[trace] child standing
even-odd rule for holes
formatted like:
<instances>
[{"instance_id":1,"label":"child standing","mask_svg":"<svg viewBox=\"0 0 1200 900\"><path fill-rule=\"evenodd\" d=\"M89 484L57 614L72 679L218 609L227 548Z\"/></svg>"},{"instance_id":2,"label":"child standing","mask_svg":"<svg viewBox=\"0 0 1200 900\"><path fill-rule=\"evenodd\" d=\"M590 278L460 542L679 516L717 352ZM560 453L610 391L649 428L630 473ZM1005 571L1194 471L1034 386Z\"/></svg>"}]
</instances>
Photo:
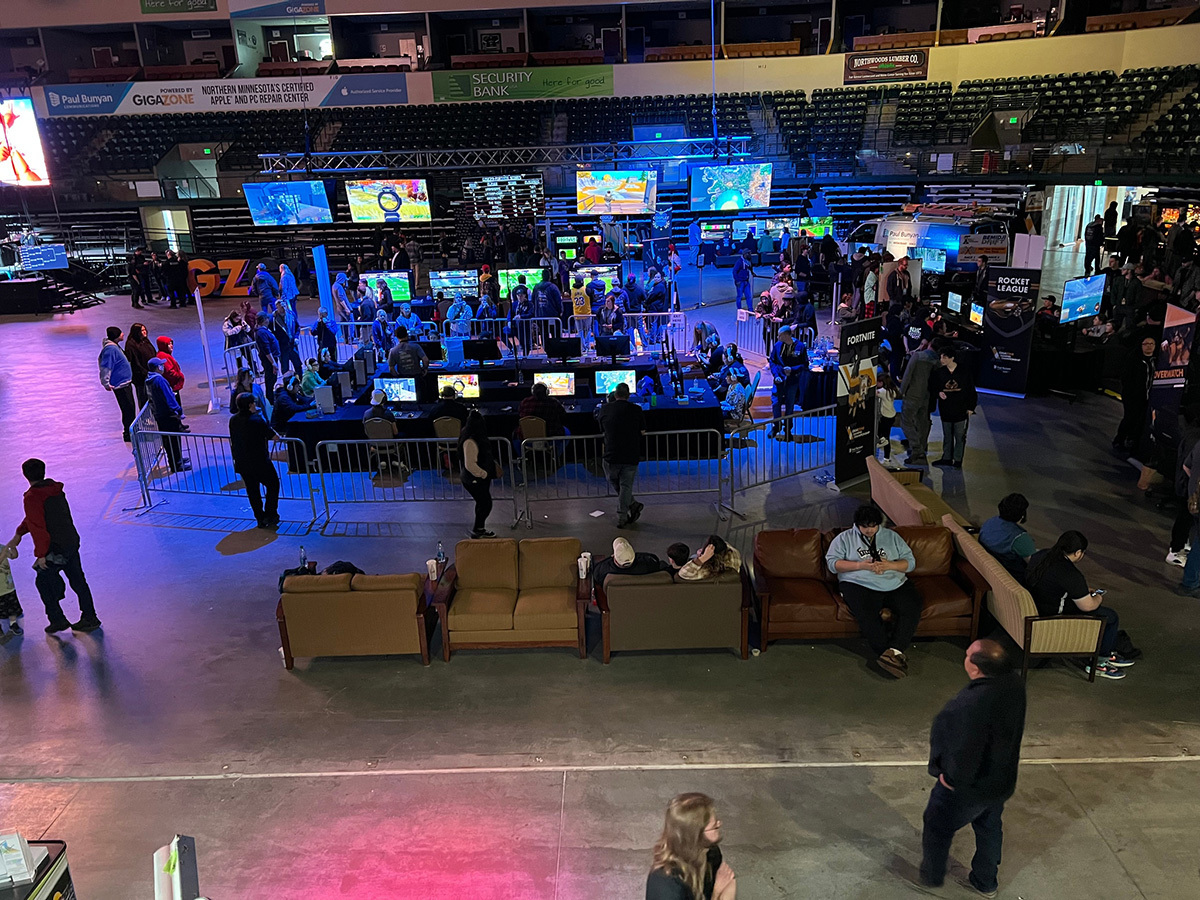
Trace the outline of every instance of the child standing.
<instances>
[{"instance_id":1,"label":"child standing","mask_svg":"<svg viewBox=\"0 0 1200 900\"><path fill-rule=\"evenodd\" d=\"M24 631L17 621L23 614L17 595L11 572L9 560L17 558L18 552L16 547L4 543L0 548L0 621L7 619L9 624L9 630L14 635L21 635Z\"/></svg>"}]
</instances>

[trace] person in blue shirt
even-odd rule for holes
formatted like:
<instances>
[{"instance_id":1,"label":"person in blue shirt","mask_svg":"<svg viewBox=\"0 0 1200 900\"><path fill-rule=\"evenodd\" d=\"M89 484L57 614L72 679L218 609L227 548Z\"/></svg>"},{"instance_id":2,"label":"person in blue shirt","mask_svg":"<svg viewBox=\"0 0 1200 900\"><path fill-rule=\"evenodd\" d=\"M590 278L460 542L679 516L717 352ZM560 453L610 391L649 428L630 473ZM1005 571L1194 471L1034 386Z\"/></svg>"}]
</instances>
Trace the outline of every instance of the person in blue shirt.
<instances>
[{"instance_id":1,"label":"person in blue shirt","mask_svg":"<svg viewBox=\"0 0 1200 900\"><path fill-rule=\"evenodd\" d=\"M695 258L694 265L699 267L701 262L702 231L698 217L690 223L688 231L689 243L690 248L695 252Z\"/></svg>"},{"instance_id":2,"label":"person in blue shirt","mask_svg":"<svg viewBox=\"0 0 1200 900\"><path fill-rule=\"evenodd\" d=\"M450 325L449 334L456 336L467 337L470 333L470 321L472 317L472 311L469 305L460 295L456 295L455 299L446 310L445 319Z\"/></svg>"},{"instance_id":3,"label":"person in blue shirt","mask_svg":"<svg viewBox=\"0 0 1200 900\"><path fill-rule=\"evenodd\" d=\"M264 263L259 263L256 268L256 272L251 282L251 290L259 297L262 311L267 312L280 295L280 285L270 273Z\"/></svg>"},{"instance_id":4,"label":"person in blue shirt","mask_svg":"<svg viewBox=\"0 0 1200 900\"><path fill-rule=\"evenodd\" d=\"M531 296L537 318L551 318L561 320L563 311L563 300L561 292L557 286L552 280L551 270L547 268L542 268L542 280L533 289Z\"/></svg>"},{"instance_id":5,"label":"person in blue shirt","mask_svg":"<svg viewBox=\"0 0 1200 900\"><path fill-rule=\"evenodd\" d=\"M779 330L777 339L770 353L768 360L773 383L772 394L772 416L776 421L769 430L768 437L790 440L793 421L790 417L781 423L783 416L792 416L797 400L803 397L802 389L807 377L808 367L807 351L804 345L795 341L791 326L783 326Z\"/></svg>"},{"instance_id":6,"label":"person in blue shirt","mask_svg":"<svg viewBox=\"0 0 1200 900\"><path fill-rule=\"evenodd\" d=\"M394 331L392 326L388 321L386 312L382 309L377 311L376 317L372 325L372 343L377 361L385 361L394 344Z\"/></svg>"},{"instance_id":7,"label":"person in blue shirt","mask_svg":"<svg viewBox=\"0 0 1200 900\"><path fill-rule=\"evenodd\" d=\"M331 361L337 363L337 346L338 340L336 326L330 324L328 310L323 306L318 309L318 320L313 324L311 331L320 349L328 351Z\"/></svg>"},{"instance_id":8,"label":"person in blue shirt","mask_svg":"<svg viewBox=\"0 0 1200 900\"><path fill-rule=\"evenodd\" d=\"M855 512L852 528L835 536L825 555L829 571L837 575L838 587L844 602L854 616L864 637L877 657L876 662L882 672L897 680L909 673L905 650L912 641L922 612L922 599L907 576L915 567L915 558L909 546L896 532L882 526L882 514L874 505L864 504ZM890 622L885 623L880 614L886 607L892 614Z\"/></svg>"},{"instance_id":9,"label":"person in blue shirt","mask_svg":"<svg viewBox=\"0 0 1200 900\"><path fill-rule=\"evenodd\" d=\"M400 306L400 311L395 320L395 325L405 327L411 336L418 337L424 333L425 327L425 323L412 310L411 304L407 302L403 302Z\"/></svg>"},{"instance_id":10,"label":"person in blue shirt","mask_svg":"<svg viewBox=\"0 0 1200 900\"><path fill-rule=\"evenodd\" d=\"M146 382L147 400L151 408L158 431L163 433L162 444L170 472L177 472L193 468L190 460L182 455L180 438L172 436L187 430L182 421L185 416L175 393L163 375L165 361L156 357L149 360L147 365L148 371Z\"/></svg>"},{"instance_id":11,"label":"person in blue shirt","mask_svg":"<svg viewBox=\"0 0 1200 900\"><path fill-rule=\"evenodd\" d=\"M1025 496L1019 493L1010 493L998 503L998 515L986 520L980 528L979 543L1019 581L1024 582L1028 562L1036 551L1036 545L1022 525L1026 520L1029 502Z\"/></svg>"},{"instance_id":12,"label":"person in blue shirt","mask_svg":"<svg viewBox=\"0 0 1200 900\"><path fill-rule=\"evenodd\" d=\"M593 314L597 313L599 309L603 304L603 300L607 292L607 286L603 280L599 276L598 271L592 270L590 273L590 281L586 284L585 289L591 304Z\"/></svg>"},{"instance_id":13,"label":"person in blue shirt","mask_svg":"<svg viewBox=\"0 0 1200 900\"><path fill-rule=\"evenodd\" d=\"M741 309L743 300L746 304L746 309L750 310L754 307L751 292L751 279L754 274L750 258L750 250L744 248L733 265L733 279L735 288L736 302L737 309Z\"/></svg>"},{"instance_id":14,"label":"person in blue shirt","mask_svg":"<svg viewBox=\"0 0 1200 900\"><path fill-rule=\"evenodd\" d=\"M278 341L271 330L271 320L265 313L258 316L255 337L255 341L264 375L264 384L268 400L274 403L275 399L275 386L277 374L280 370L280 359L281 349Z\"/></svg>"},{"instance_id":15,"label":"person in blue shirt","mask_svg":"<svg viewBox=\"0 0 1200 900\"><path fill-rule=\"evenodd\" d=\"M532 337L533 324L528 321L534 317L535 310L528 290L524 284L520 283L510 293L509 323L505 331L507 342L515 356L518 348L523 346L528 350ZM525 277L519 276L522 282Z\"/></svg>"},{"instance_id":16,"label":"person in blue shirt","mask_svg":"<svg viewBox=\"0 0 1200 900\"><path fill-rule=\"evenodd\" d=\"M120 347L120 342L125 336L118 326L110 326L107 330L98 359L99 375L102 386L114 394L120 409L123 427L123 440L127 443L131 442L130 428L136 418L137 410L132 367L124 350Z\"/></svg>"},{"instance_id":17,"label":"person in blue shirt","mask_svg":"<svg viewBox=\"0 0 1200 900\"><path fill-rule=\"evenodd\" d=\"M345 272L338 272L332 287L334 315L337 322L348 322L352 320L356 300L352 300L350 293L348 278Z\"/></svg>"}]
</instances>

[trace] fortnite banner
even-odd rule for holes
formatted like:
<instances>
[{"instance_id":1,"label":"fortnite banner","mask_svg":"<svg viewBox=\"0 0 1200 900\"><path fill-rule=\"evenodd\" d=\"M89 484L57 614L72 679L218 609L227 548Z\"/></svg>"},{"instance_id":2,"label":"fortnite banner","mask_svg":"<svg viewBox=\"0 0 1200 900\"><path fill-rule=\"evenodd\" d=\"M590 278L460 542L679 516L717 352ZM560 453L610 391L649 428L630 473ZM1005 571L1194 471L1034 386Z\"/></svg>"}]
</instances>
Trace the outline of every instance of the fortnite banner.
<instances>
[{"instance_id":1,"label":"fortnite banner","mask_svg":"<svg viewBox=\"0 0 1200 900\"><path fill-rule=\"evenodd\" d=\"M360 74L184 81L104 83L32 87L35 105L41 117L157 114L195 112L404 104L408 102L406 77L404 73L365 73Z\"/></svg>"},{"instance_id":2,"label":"fortnite banner","mask_svg":"<svg viewBox=\"0 0 1200 900\"><path fill-rule=\"evenodd\" d=\"M977 384L982 389L1023 397L1026 390L1037 301L1040 287L1041 270L1003 267L989 268L986 304L983 317L984 345Z\"/></svg>"},{"instance_id":3,"label":"fortnite banner","mask_svg":"<svg viewBox=\"0 0 1200 900\"><path fill-rule=\"evenodd\" d=\"M836 401L835 483L841 484L866 475L866 460L875 453L876 364L882 333L882 317L842 326L840 338Z\"/></svg>"}]
</instances>

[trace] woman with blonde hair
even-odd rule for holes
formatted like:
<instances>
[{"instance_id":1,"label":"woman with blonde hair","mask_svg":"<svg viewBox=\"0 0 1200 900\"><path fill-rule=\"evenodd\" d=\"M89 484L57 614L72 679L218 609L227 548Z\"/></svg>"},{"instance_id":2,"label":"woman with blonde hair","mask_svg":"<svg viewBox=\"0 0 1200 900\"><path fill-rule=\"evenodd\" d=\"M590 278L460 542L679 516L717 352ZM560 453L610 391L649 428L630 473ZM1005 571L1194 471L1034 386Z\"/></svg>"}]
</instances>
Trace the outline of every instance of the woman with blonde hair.
<instances>
[{"instance_id":1,"label":"woman with blonde hair","mask_svg":"<svg viewBox=\"0 0 1200 900\"><path fill-rule=\"evenodd\" d=\"M646 900L736 900L736 875L729 865L723 861L719 847L721 823L716 816L714 800L701 793L684 793L675 797L668 806L662 835L654 847L654 862L647 880Z\"/></svg>"}]
</instances>

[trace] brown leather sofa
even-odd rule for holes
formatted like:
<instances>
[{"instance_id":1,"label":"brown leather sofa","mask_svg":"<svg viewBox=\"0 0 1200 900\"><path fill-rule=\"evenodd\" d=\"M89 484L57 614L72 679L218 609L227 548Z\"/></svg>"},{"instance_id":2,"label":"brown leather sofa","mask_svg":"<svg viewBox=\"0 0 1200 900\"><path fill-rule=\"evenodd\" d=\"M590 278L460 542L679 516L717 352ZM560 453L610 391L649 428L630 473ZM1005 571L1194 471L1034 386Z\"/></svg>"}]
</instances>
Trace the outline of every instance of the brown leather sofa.
<instances>
[{"instance_id":1,"label":"brown leather sofa","mask_svg":"<svg viewBox=\"0 0 1200 900\"><path fill-rule=\"evenodd\" d=\"M762 651L766 651L770 640L785 638L810 639L850 638L861 634L857 622L840 597L836 576L829 571L824 556L835 533L822 533L814 529L761 531L755 539L755 589L760 607ZM980 605L988 584L957 550L952 534L945 526L896 526L895 531L910 545L917 565L909 577L923 600L922 616L916 633L918 637L964 636L973 640L978 632ZM882 616L890 619L891 612L884 609Z\"/></svg>"},{"instance_id":2,"label":"brown leather sofa","mask_svg":"<svg viewBox=\"0 0 1200 900\"><path fill-rule=\"evenodd\" d=\"M430 665L429 638L436 623L426 597L426 578L418 574L374 575L345 573L337 575L290 575L285 580L276 612L286 670L292 670L295 656L304 657L392 655L419 653L424 666Z\"/></svg>"},{"instance_id":3,"label":"brown leather sofa","mask_svg":"<svg viewBox=\"0 0 1200 900\"><path fill-rule=\"evenodd\" d=\"M668 571L639 576L612 574L594 589L602 619L603 663L609 663L613 651L735 648L743 660L748 657L748 626L752 597L746 573L725 573L714 579L701 581L676 581Z\"/></svg>"},{"instance_id":4,"label":"brown leather sofa","mask_svg":"<svg viewBox=\"0 0 1200 900\"><path fill-rule=\"evenodd\" d=\"M578 578L577 560L582 550L578 538L536 538L519 541L510 538L459 541L454 564L448 567L439 582L432 601L441 622L444 660L449 661L452 649L519 647L577 647L581 659L586 656L584 619L590 592L587 582Z\"/></svg>"}]
</instances>

